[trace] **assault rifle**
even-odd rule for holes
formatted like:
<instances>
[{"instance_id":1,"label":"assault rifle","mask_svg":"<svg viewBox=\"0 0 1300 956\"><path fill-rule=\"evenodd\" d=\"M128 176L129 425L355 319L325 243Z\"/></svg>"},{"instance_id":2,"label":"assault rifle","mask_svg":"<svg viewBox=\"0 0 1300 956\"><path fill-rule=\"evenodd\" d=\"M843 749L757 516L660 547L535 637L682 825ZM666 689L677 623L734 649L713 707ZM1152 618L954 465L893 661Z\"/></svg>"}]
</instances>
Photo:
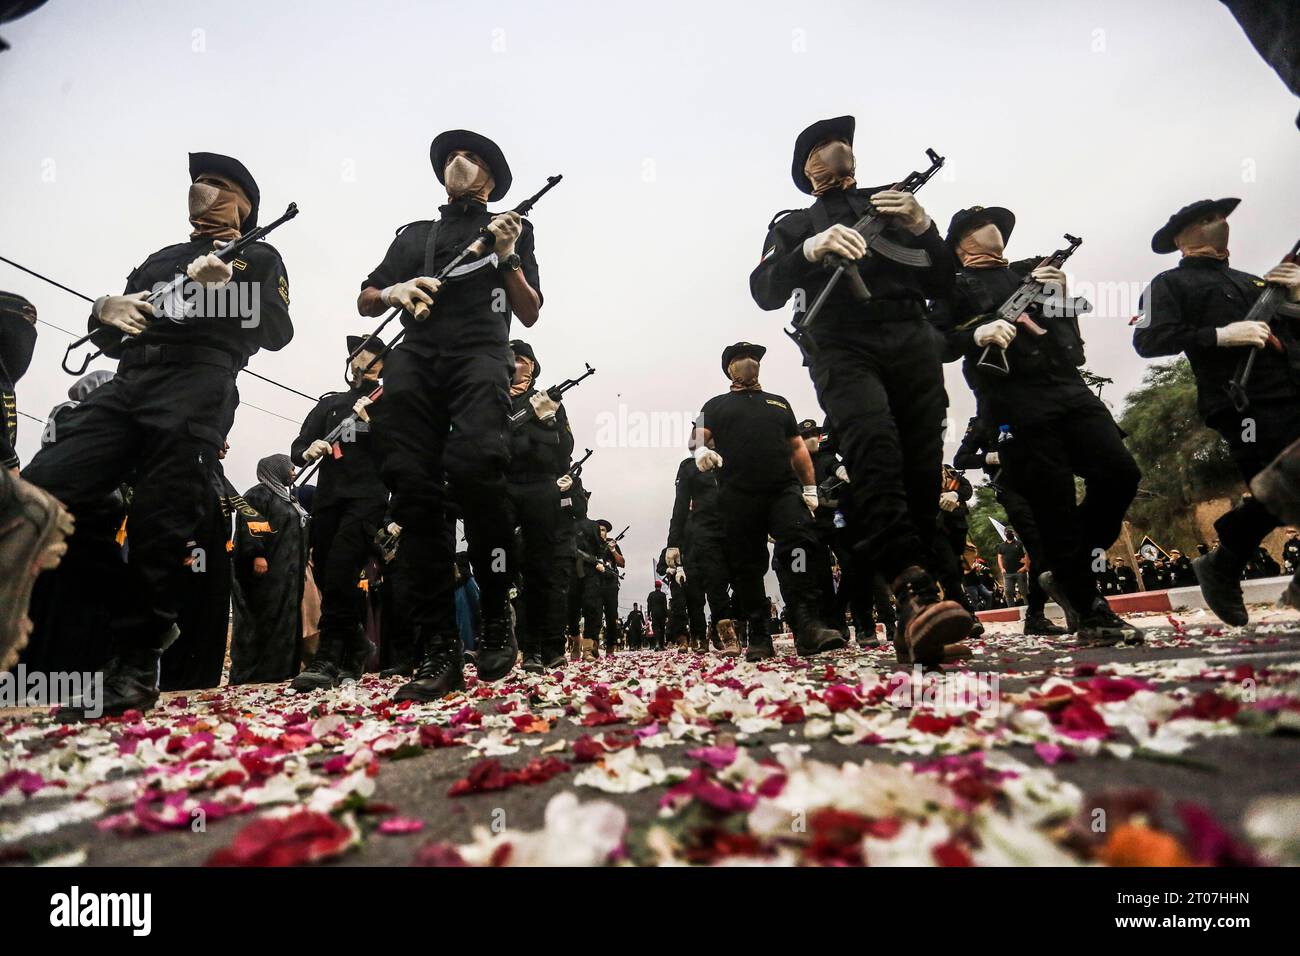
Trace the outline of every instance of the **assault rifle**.
<instances>
[{"instance_id":1,"label":"assault rifle","mask_svg":"<svg viewBox=\"0 0 1300 956\"><path fill-rule=\"evenodd\" d=\"M807 333L841 278L847 277L854 297L863 302L872 297L860 274L857 263L835 254L828 254L822 260L823 269L831 270L831 275L805 314L793 322L793 328L785 331L806 358L813 354L813 344ZM867 255L875 254L914 268L925 268L931 264L929 254L924 250L907 247L894 242L882 235L893 220L882 215L869 203L866 213L852 226L866 241ZM925 171L913 171L891 188L898 191L914 193L924 186L943 165L946 160L928 147L926 153L932 164Z\"/></svg>"},{"instance_id":2,"label":"assault rifle","mask_svg":"<svg viewBox=\"0 0 1300 956\"><path fill-rule=\"evenodd\" d=\"M193 312L192 304L184 301L184 286L191 281L185 273L181 272L165 285L153 291L144 301L154 308L155 313L169 315L178 321ZM282 216L265 226L260 226L212 253L223 262L229 263L251 244L260 240L284 223L296 217L299 211L296 203L291 202ZM105 349L101 348L86 356L78 368L70 368L69 364L73 351L91 341L110 326L105 326L75 340L67 347L62 363L63 370L71 375L78 376L84 374L91 361L103 354ZM123 333L121 339L123 343L129 341L133 336Z\"/></svg>"},{"instance_id":3,"label":"assault rifle","mask_svg":"<svg viewBox=\"0 0 1300 956\"><path fill-rule=\"evenodd\" d=\"M1043 335L1048 332L1028 317L1027 311L1034 302L1042 302L1045 284L1029 275L1004 303L992 315L982 315L962 326L981 325L989 321L1002 320L1014 325L1019 324L1035 335ZM1005 348L990 343L983 351L977 363L977 367L997 376L1004 377L1010 374L1010 367ZM1035 268L1050 267L1060 268L1082 243L1082 239L1066 233L1064 237L1069 245L1054 252L1039 262ZM1086 311L1089 307L1085 300L1078 306L1065 306L1073 309L1075 313Z\"/></svg>"},{"instance_id":4,"label":"assault rifle","mask_svg":"<svg viewBox=\"0 0 1300 956\"><path fill-rule=\"evenodd\" d=\"M1240 363L1232 378L1225 387L1232 404L1238 413L1243 413L1249 408L1249 399L1246 390L1259 349L1250 347L1247 355ZM1280 305L1284 290L1279 286L1270 282L1241 321L1263 321L1271 324ZM1296 263L1300 258L1300 240L1296 241L1282 261L1286 263ZM1281 351L1285 351L1281 341L1270 332L1267 345Z\"/></svg>"},{"instance_id":5,"label":"assault rifle","mask_svg":"<svg viewBox=\"0 0 1300 956\"><path fill-rule=\"evenodd\" d=\"M559 403L563 394L591 375L595 374L596 370L588 363L584 363L586 371L576 379L570 378L546 390L545 394L553 401ZM509 416L509 421L512 428L520 428L530 420L534 411L531 404L526 404Z\"/></svg>"},{"instance_id":6,"label":"assault rifle","mask_svg":"<svg viewBox=\"0 0 1300 956\"><path fill-rule=\"evenodd\" d=\"M323 440L331 444L333 457L337 459L342 457L341 441L344 435L354 428L360 416L354 410L325 435ZM314 473L324 459L323 454L292 480L291 484L300 486ZM367 396L372 402L380 398L383 392L383 386L379 385Z\"/></svg>"},{"instance_id":7,"label":"assault rifle","mask_svg":"<svg viewBox=\"0 0 1300 956\"><path fill-rule=\"evenodd\" d=\"M585 452L584 456L572 465L566 473L567 476L576 479L580 477L585 463L593 454L593 449L587 448Z\"/></svg>"},{"instance_id":8,"label":"assault rifle","mask_svg":"<svg viewBox=\"0 0 1300 956\"><path fill-rule=\"evenodd\" d=\"M446 281L454 269L470 258L486 255L495 244L495 236L484 226L478 236L467 245L432 277L440 282ZM539 199L562 179L562 174L547 177L547 182L540 190L517 205L512 211L522 216L527 216ZM371 361L360 373L365 373L393 349L407 332L404 327ZM400 305L393 307L369 338L378 337L389 323L404 311ZM422 322L428 315L428 307L424 307L413 316ZM348 356L348 365L364 349L365 340L362 345Z\"/></svg>"}]
</instances>

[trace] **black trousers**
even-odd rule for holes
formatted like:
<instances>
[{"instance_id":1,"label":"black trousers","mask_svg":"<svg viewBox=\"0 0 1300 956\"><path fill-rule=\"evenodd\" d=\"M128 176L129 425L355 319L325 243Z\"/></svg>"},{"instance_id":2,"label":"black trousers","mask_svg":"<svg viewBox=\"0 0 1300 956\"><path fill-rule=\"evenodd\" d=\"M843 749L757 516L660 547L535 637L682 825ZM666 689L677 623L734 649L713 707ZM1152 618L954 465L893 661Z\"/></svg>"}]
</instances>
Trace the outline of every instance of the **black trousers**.
<instances>
[{"instance_id":1,"label":"black trousers","mask_svg":"<svg viewBox=\"0 0 1300 956\"><path fill-rule=\"evenodd\" d=\"M1023 496L1030 506L1043 541L1047 565L1074 607L1083 615L1100 594L1091 565L1118 537L1124 516L1136 492L1140 477L1138 466L1122 442L1120 430L1100 399L1054 416L1037 425L1015 427L1012 440L998 446L1003 467L999 481ZM1076 505L1075 475L1084 479L1085 501Z\"/></svg>"},{"instance_id":2,"label":"black trousers","mask_svg":"<svg viewBox=\"0 0 1300 956\"><path fill-rule=\"evenodd\" d=\"M686 574L685 588L690 631L693 639L700 643L707 639L707 625L704 612L706 600L714 623L731 618L731 603L728 587L725 535L700 534L695 530L683 555L683 564Z\"/></svg>"},{"instance_id":3,"label":"black trousers","mask_svg":"<svg viewBox=\"0 0 1300 956\"><path fill-rule=\"evenodd\" d=\"M556 589L559 538L560 493L552 478L525 482L508 481L507 492L511 525L519 527L522 539L519 561L523 592L526 598L522 620L517 620L515 628L523 654L542 653L547 642L555 643L554 638L562 638L563 629L553 630L552 603L559 599Z\"/></svg>"},{"instance_id":4,"label":"black trousers","mask_svg":"<svg viewBox=\"0 0 1300 956\"><path fill-rule=\"evenodd\" d=\"M387 502L383 500L356 498L339 500L314 510L310 528L313 576L321 596L320 641L317 657L337 665L358 648L363 639L364 602L358 588L359 577L374 552L374 538L385 516ZM405 530L399 552L405 545Z\"/></svg>"},{"instance_id":5,"label":"black trousers","mask_svg":"<svg viewBox=\"0 0 1300 956\"><path fill-rule=\"evenodd\" d=\"M751 493L724 483L719 494L719 507L724 521L728 570L733 589L732 614L749 621L762 635L770 609L763 581L768 567L768 535L775 541L774 563L785 604L793 626L798 627L817 615L816 550L820 547L811 515L796 485L790 484L775 492Z\"/></svg>"},{"instance_id":6,"label":"black trousers","mask_svg":"<svg viewBox=\"0 0 1300 956\"><path fill-rule=\"evenodd\" d=\"M122 587L115 589L109 615L114 653L157 650L177 617L179 585L187 570L183 563L187 543L202 520L212 494L212 466L232 424L238 398L234 372L217 365L190 363L135 364L133 359L123 359L114 378L65 415L51 443L42 448L23 472L23 477L59 498L76 515L83 509L94 511L124 480L134 487L129 518L129 555L126 568L103 566L104 575L121 574ZM101 569L92 564L82 570L96 576ZM112 549L95 549L91 554L108 554Z\"/></svg>"},{"instance_id":7,"label":"black trousers","mask_svg":"<svg viewBox=\"0 0 1300 956\"><path fill-rule=\"evenodd\" d=\"M548 621L546 633L553 638L559 638L560 646L559 651L563 649L565 634L578 634L576 618L580 611L580 601L570 601L574 578L576 553L575 532L573 519L566 511L560 510L556 519L555 547L552 572L552 595L548 611Z\"/></svg>"},{"instance_id":8,"label":"black trousers","mask_svg":"<svg viewBox=\"0 0 1300 956\"><path fill-rule=\"evenodd\" d=\"M962 584L962 573L961 562L965 547L967 535L967 527L963 525L956 527L946 527L941 523L936 526L933 550L935 576L942 588L945 597L956 601L969 610L974 610Z\"/></svg>"},{"instance_id":9,"label":"black trousers","mask_svg":"<svg viewBox=\"0 0 1300 956\"><path fill-rule=\"evenodd\" d=\"M596 573L593 568L588 568L584 578L583 601L583 636L598 646L602 621L604 625L606 651L614 650L619 632L618 595L617 579L611 572L604 575Z\"/></svg>"},{"instance_id":10,"label":"black trousers","mask_svg":"<svg viewBox=\"0 0 1300 956\"><path fill-rule=\"evenodd\" d=\"M943 422L948 404L935 334L927 322L919 321L862 321L850 339L819 342L819 351L810 369L820 403L835 434L851 480L841 502L855 546L870 558L890 582L909 565L930 566L930 550L941 480Z\"/></svg>"},{"instance_id":11,"label":"black trousers","mask_svg":"<svg viewBox=\"0 0 1300 956\"><path fill-rule=\"evenodd\" d=\"M1030 571L1028 575L1026 610L1027 617L1042 615L1048 597L1038 582L1039 574L1050 567L1042 536L1034 519L1033 512L1024 496L1009 488L999 486L996 491L996 499L1003 507L1029 558Z\"/></svg>"},{"instance_id":12,"label":"black trousers","mask_svg":"<svg viewBox=\"0 0 1300 956\"><path fill-rule=\"evenodd\" d=\"M455 539L447 530L445 512L448 487L463 516L473 574L479 586L484 622L503 619L512 571L512 530L505 505L508 443L509 384L513 367L507 347L475 352L424 354L400 346L386 357L383 398L370 409L373 437L385 483L392 493L391 514L403 530L394 569L401 612L419 641L459 639L455 621L453 568Z\"/></svg>"},{"instance_id":13,"label":"black trousers","mask_svg":"<svg viewBox=\"0 0 1300 956\"><path fill-rule=\"evenodd\" d=\"M654 645L655 649L662 650L665 645L665 631L667 624L667 616L666 612L652 612L650 616L652 624L652 629L654 633Z\"/></svg>"},{"instance_id":14,"label":"black trousers","mask_svg":"<svg viewBox=\"0 0 1300 956\"><path fill-rule=\"evenodd\" d=\"M1230 411L1212 417L1207 423L1218 432L1228 444L1230 455L1247 484L1279 454L1300 436L1300 410L1290 404L1253 402L1243 415ZM1262 539L1281 523L1251 495L1216 520L1215 529L1221 544L1243 563L1253 556Z\"/></svg>"}]
</instances>

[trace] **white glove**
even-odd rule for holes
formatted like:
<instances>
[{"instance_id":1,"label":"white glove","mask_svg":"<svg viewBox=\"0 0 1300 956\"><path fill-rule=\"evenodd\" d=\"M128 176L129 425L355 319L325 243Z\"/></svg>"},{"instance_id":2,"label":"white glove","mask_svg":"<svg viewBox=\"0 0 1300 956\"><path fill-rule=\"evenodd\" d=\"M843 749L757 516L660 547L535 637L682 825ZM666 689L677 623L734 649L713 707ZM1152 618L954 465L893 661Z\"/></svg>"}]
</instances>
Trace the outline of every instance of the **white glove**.
<instances>
[{"instance_id":1,"label":"white glove","mask_svg":"<svg viewBox=\"0 0 1300 956\"><path fill-rule=\"evenodd\" d=\"M1261 321L1238 321L1216 329L1216 335L1217 345L1221 347L1250 346L1261 349L1267 342L1270 332L1268 323Z\"/></svg>"},{"instance_id":2,"label":"white glove","mask_svg":"<svg viewBox=\"0 0 1300 956\"><path fill-rule=\"evenodd\" d=\"M684 568L679 567L675 569L674 576L679 584L684 584L686 579L686 573Z\"/></svg>"},{"instance_id":3,"label":"white glove","mask_svg":"<svg viewBox=\"0 0 1300 956\"><path fill-rule=\"evenodd\" d=\"M374 401L368 396L363 396L354 403L353 408L354 413L362 420L368 422L370 421L367 408Z\"/></svg>"},{"instance_id":4,"label":"white glove","mask_svg":"<svg viewBox=\"0 0 1300 956\"><path fill-rule=\"evenodd\" d=\"M850 479L846 467L842 464L837 466L834 472L834 476L845 483L849 483Z\"/></svg>"},{"instance_id":5,"label":"white glove","mask_svg":"<svg viewBox=\"0 0 1300 956\"><path fill-rule=\"evenodd\" d=\"M388 307L399 306L416 318L422 320L426 318L434 296L438 293L441 283L438 279L422 276L390 286L381 292L380 297L384 305Z\"/></svg>"},{"instance_id":6,"label":"white glove","mask_svg":"<svg viewBox=\"0 0 1300 956\"><path fill-rule=\"evenodd\" d=\"M499 259L506 259L515 252L516 242L522 230L522 220L520 214L512 211L496 215L488 225L487 230L496 238L493 248Z\"/></svg>"},{"instance_id":7,"label":"white glove","mask_svg":"<svg viewBox=\"0 0 1300 956\"><path fill-rule=\"evenodd\" d=\"M1000 458L998 452L992 451L985 454L985 462L987 465L1000 466Z\"/></svg>"},{"instance_id":8,"label":"white glove","mask_svg":"<svg viewBox=\"0 0 1300 956\"><path fill-rule=\"evenodd\" d=\"M721 467L723 463L722 457L715 451L705 446L700 446L695 449L694 455L698 470L702 472L711 470L717 467Z\"/></svg>"},{"instance_id":9,"label":"white glove","mask_svg":"<svg viewBox=\"0 0 1300 956\"><path fill-rule=\"evenodd\" d=\"M819 500L817 492L817 485L802 485L801 494L804 502L811 513L815 513L819 504Z\"/></svg>"},{"instance_id":10,"label":"white glove","mask_svg":"<svg viewBox=\"0 0 1300 956\"><path fill-rule=\"evenodd\" d=\"M563 493L567 492L572 488L574 481L573 476L566 474L559 477L556 481L557 488Z\"/></svg>"},{"instance_id":11,"label":"white glove","mask_svg":"<svg viewBox=\"0 0 1300 956\"><path fill-rule=\"evenodd\" d=\"M939 498L939 507L946 512L951 512L956 510L960 504L960 500L957 492L949 491L941 494Z\"/></svg>"},{"instance_id":12,"label":"white glove","mask_svg":"<svg viewBox=\"0 0 1300 956\"><path fill-rule=\"evenodd\" d=\"M920 236L931 226L931 218L912 193L890 189L874 193L870 198L871 203L881 214L895 217L899 224L912 234Z\"/></svg>"},{"instance_id":13,"label":"white glove","mask_svg":"<svg viewBox=\"0 0 1300 956\"><path fill-rule=\"evenodd\" d=\"M1057 286L1063 295L1066 286L1067 278L1065 273L1060 268L1049 266L1040 266L1031 271L1031 277L1047 286Z\"/></svg>"},{"instance_id":14,"label":"white glove","mask_svg":"<svg viewBox=\"0 0 1300 956\"><path fill-rule=\"evenodd\" d=\"M209 253L198 257L188 264L186 268L186 273L189 278L206 286L219 287L229 282L233 275L233 268L231 264L224 262L214 253Z\"/></svg>"},{"instance_id":15,"label":"white glove","mask_svg":"<svg viewBox=\"0 0 1300 956\"><path fill-rule=\"evenodd\" d=\"M679 548L674 547L666 549L665 558L666 563L669 568L675 568L679 566L681 562L681 553Z\"/></svg>"},{"instance_id":16,"label":"white glove","mask_svg":"<svg viewBox=\"0 0 1300 956\"><path fill-rule=\"evenodd\" d=\"M97 299L92 307L92 312L99 322L116 328L129 335L137 335L146 328L149 318L157 314L152 305L145 301L150 293L144 291L125 295L108 295Z\"/></svg>"},{"instance_id":17,"label":"white glove","mask_svg":"<svg viewBox=\"0 0 1300 956\"><path fill-rule=\"evenodd\" d=\"M606 570L604 562L597 562L595 566L595 570L599 573L603 574Z\"/></svg>"},{"instance_id":18,"label":"white glove","mask_svg":"<svg viewBox=\"0 0 1300 956\"><path fill-rule=\"evenodd\" d=\"M1284 262L1276 266L1264 275L1265 281L1283 286L1286 290L1289 300L1293 302L1300 301L1300 264Z\"/></svg>"},{"instance_id":19,"label":"white glove","mask_svg":"<svg viewBox=\"0 0 1300 956\"><path fill-rule=\"evenodd\" d=\"M331 444L323 439L318 439L313 442L303 454L304 463L309 463L331 451Z\"/></svg>"},{"instance_id":20,"label":"white glove","mask_svg":"<svg viewBox=\"0 0 1300 956\"><path fill-rule=\"evenodd\" d=\"M852 260L860 259L866 252L866 244L861 234L847 225L835 224L825 230L810 237L804 241L802 249L804 257L810 262L817 262L830 252Z\"/></svg>"},{"instance_id":21,"label":"white glove","mask_svg":"<svg viewBox=\"0 0 1300 956\"><path fill-rule=\"evenodd\" d=\"M1001 319L997 319L979 326L974 330L974 341L977 346L995 345L1000 348L1007 349L1016 335L1016 329L1013 324Z\"/></svg>"},{"instance_id":22,"label":"white glove","mask_svg":"<svg viewBox=\"0 0 1300 956\"><path fill-rule=\"evenodd\" d=\"M538 419L545 422L554 418L559 407L559 403L553 399L545 391L538 391L531 396L529 401Z\"/></svg>"}]
</instances>

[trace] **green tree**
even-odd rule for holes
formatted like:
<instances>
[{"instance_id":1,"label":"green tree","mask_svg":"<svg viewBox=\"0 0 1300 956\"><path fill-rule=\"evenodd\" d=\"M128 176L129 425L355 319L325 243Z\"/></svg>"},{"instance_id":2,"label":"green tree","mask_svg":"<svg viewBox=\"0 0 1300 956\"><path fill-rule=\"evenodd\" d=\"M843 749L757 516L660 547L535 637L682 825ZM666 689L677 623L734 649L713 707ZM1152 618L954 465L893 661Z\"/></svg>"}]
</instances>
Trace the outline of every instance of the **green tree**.
<instances>
[{"instance_id":1,"label":"green tree","mask_svg":"<svg viewBox=\"0 0 1300 956\"><path fill-rule=\"evenodd\" d=\"M993 518L1005 526L1009 521L1005 511L996 499L994 489L987 482L976 487L970 505L968 537L976 546L981 557L992 566L996 568L996 548L1002 541L997 531L988 519Z\"/></svg>"},{"instance_id":2,"label":"green tree","mask_svg":"<svg viewBox=\"0 0 1300 956\"><path fill-rule=\"evenodd\" d=\"M1202 424L1196 408L1196 380L1185 357L1172 362L1149 367L1141 385L1126 397L1120 424L1127 434L1126 444L1143 472L1139 495L1127 515L1134 527L1162 542L1195 541L1196 533L1192 518L1195 505L1207 499L1232 493L1240 478L1229 456L1227 446L1217 433Z\"/></svg>"}]
</instances>

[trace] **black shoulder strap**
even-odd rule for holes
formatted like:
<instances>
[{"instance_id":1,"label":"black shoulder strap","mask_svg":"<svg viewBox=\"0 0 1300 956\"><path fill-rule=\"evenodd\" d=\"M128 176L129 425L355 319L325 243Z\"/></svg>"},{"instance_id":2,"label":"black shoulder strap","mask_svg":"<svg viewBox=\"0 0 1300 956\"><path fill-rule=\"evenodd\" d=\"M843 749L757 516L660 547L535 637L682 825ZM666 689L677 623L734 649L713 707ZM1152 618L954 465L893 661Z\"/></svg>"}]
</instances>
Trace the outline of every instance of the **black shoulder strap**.
<instances>
[{"instance_id":1,"label":"black shoulder strap","mask_svg":"<svg viewBox=\"0 0 1300 956\"><path fill-rule=\"evenodd\" d=\"M425 253L422 276L434 276L434 270L435 246L438 231L439 220L432 220L430 224L429 232L426 240Z\"/></svg>"},{"instance_id":2,"label":"black shoulder strap","mask_svg":"<svg viewBox=\"0 0 1300 956\"><path fill-rule=\"evenodd\" d=\"M796 211L795 209L785 209L777 212L772 218L767 227L769 232L780 219L789 214Z\"/></svg>"}]
</instances>

